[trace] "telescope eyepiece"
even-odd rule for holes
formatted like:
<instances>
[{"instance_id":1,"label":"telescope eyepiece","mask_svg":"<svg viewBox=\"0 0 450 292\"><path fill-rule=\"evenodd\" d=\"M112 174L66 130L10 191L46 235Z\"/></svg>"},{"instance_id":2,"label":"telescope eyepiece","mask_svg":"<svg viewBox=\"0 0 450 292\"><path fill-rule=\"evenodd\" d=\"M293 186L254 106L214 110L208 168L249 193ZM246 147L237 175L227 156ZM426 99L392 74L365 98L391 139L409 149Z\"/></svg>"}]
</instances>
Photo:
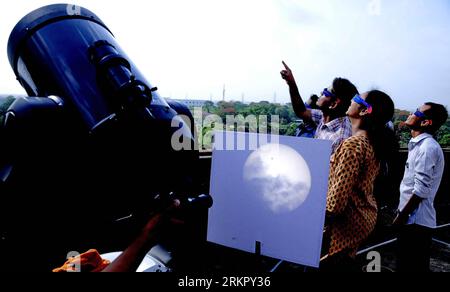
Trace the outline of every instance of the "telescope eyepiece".
<instances>
[{"instance_id":1,"label":"telescope eyepiece","mask_svg":"<svg viewBox=\"0 0 450 292\"><path fill-rule=\"evenodd\" d=\"M101 40L94 43L88 50L90 61L96 66L97 70L98 81L106 92L110 92L116 100L113 101L117 111L132 109L141 109L150 106L152 101L152 90L144 83L136 79L133 74L131 66L127 59L120 55L114 46L105 40Z\"/></svg>"}]
</instances>

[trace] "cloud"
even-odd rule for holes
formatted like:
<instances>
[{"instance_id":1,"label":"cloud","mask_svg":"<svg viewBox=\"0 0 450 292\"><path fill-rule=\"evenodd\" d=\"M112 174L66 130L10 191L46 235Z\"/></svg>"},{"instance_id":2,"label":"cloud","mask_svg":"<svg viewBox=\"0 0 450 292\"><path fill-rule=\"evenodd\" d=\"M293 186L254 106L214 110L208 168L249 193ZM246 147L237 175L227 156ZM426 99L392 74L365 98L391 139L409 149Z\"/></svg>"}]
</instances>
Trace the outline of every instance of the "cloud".
<instances>
[{"instance_id":1,"label":"cloud","mask_svg":"<svg viewBox=\"0 0 450 292\"><path fill-rule=\"evenodd\" d=\"M347 77L357 84L361 92L376 85L398 97L397 106L411 110L427 98L450 105L445 94L450 91L450 83L446 81L450 71L450 0L423 1L419 0L380 0L380 15L371 15L368 8L372 0L272 0L219 1L196 0L139 1L115 2L78 0L79 4L98 14L116 35L121 46L150 82L159 88L162 95L183 98L209 99L211 93L216 101L222 96L223 83L227 85L228 98L240 99L244 92L247 102L272 98L276 91L279 101L289 102L289 94L285 84L279 76L282 59L287 61L296 74L302 94L306 96L326 86L337 76ZM0 22L0 43L4 46L13 27L22 17L33 9L57 1L39 0L29 1L19 0L16 5L5 7ZM25 93L15 78L4 51L0 57L1 93Z\"/></svg>"},{"instance_id":2,"label":"cloud","mask_svg":"<svg viewBox=\"0 0 450 292\"><path fill-rule=\"evenodd\" d=\"M275 178L271 177L254 179L251 183L258 191L258 192L268 208L273 212L277 214L291 212L300 207L306 200L310 192L310 188L306 183L300 182L295 183L282 176Z\"/></svg>"}]
</instances>

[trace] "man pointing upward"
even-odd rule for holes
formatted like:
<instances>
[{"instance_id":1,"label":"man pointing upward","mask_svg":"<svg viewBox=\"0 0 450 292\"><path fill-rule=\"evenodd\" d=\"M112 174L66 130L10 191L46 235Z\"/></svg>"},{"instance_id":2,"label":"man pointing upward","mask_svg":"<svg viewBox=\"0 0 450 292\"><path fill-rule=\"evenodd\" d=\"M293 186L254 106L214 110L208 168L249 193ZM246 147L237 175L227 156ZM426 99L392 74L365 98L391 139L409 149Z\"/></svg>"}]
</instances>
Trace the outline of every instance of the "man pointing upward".
<instances>
[{"instance_id":1,"label":"man pointing upward","mask_svg":"<svg viewBox=\"0 0 450 292\"><path fill-rule=\"evenodd\" d=\"M292 71L284 61L282 63L285 69L281 71L281 76L287 83L289 87L291 99L294 111L297 116L305 121L311 121L318 125L315 138L329 140L333 141L332 151L334 153L341 143L352 135L352 129L350 121L346 115L352 99L358 92L357 88L347 79L339 78L334 79L332 85L322 91L321 96L317 103L319 110L313 110L307 109L302 99Z\"/></svg>"}]
</instances>

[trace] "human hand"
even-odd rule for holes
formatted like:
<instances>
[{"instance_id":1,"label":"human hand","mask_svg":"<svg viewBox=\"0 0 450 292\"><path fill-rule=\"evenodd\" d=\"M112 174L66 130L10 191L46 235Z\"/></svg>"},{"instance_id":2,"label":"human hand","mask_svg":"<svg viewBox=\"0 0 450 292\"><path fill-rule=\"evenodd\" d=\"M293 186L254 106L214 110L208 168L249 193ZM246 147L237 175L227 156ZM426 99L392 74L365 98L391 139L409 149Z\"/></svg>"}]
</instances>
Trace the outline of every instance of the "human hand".
<instances>
[{"instance_id":1,"label":"human hand","mask_svg":"<svg viewBox=\"0 0 450 292\"><path fill-rule=\"evenodd\" d=\"M283 67L284 65L285 70L282 70L280 73L282 77L287 83L289 85L295 84L295 79L293 75L292 71L284 61L282 61Z\"/></svg>"},{"instance_id":2,"label":"human hand","mask_svg":"<svg viewBox=\"0 0 450 292\"><path fill-rule=\"evenodd\" d=\"M397 227L406 225L408 221L409 217L404 215L405 214L399 213L394 220L392 224L393 226Z\"/></svg>"},{"instance_id":3,"label":"human hand","mask_svg":"<svg viewBox=\"0 0 450 292\"><path fill-rule=\"evenodd\" d=\"M149 220L144 228L144 233L149 234L157 235L161 236L162 233L166 233L172 226L177 225L182 225L182 221L175 219L174 212L180 208L180 200L174 200L170 206L166 209L156 214Z\"/></svg>"}]
</instances>

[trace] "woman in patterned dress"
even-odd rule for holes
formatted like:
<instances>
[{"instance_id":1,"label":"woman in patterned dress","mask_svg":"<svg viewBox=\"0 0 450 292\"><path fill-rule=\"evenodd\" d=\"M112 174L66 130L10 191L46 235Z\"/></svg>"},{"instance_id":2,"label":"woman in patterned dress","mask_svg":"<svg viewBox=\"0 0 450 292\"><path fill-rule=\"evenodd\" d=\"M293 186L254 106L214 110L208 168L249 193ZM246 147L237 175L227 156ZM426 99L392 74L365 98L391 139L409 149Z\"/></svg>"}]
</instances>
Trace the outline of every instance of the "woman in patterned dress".
<instances>
[{"instance_id":1,"label":"woman in patterned dress","mask_svg":"<svg viewBox=\"0 0 450 292\"><path fill-rule=\"evenodd\" d=\"M377 219L377 204L373 193L375 180L380 172L380 166L394 149L394 133L385 126L392 119L394 112L394 103L388 95L378 90L374 90L359 96L355 96L347 113L352 123L353 135L340 146L332 157L331 162L329 185L327 200L327 219L323 253L326 254L321 264L321 270L333 270L339 268L340 271L351 270L354 266L353 261L359 246L369 235L375 227Z\"/></svg>"}]
</instances>

